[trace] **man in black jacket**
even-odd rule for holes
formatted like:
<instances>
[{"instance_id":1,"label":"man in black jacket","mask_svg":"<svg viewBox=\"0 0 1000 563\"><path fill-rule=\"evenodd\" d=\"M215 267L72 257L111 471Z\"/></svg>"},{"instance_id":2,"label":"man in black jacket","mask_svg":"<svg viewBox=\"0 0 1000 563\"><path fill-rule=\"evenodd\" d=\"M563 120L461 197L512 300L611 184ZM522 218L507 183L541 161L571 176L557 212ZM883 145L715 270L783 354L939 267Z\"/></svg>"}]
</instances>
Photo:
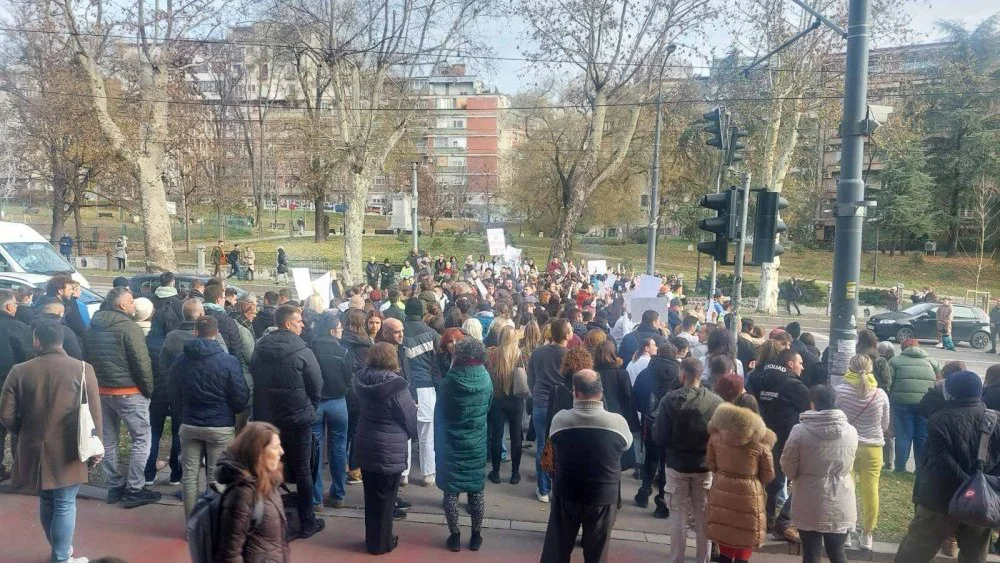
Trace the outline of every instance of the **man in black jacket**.
<instances>
[{"instance_id":1,"label":"man in black jacket","mask_svg":"<svg viewBox=\"0 0 1000 563\"><path fill-rule=\"evenodd\" d=\"M349 418L346 397L351 384L353 357L339 342L343 334L343 326L335 312L327 311L316 318L311 346L320 368L323 381L313 433L319 444L319 461L314 473L313 504L323 503L322 461L324 446L328 452L331 477L329 496L325 502L326 507L344 508L347 458L348 424ZM327 437L326 442L322 441L325 430Z\"/></svg>"},{"instance_id":2,"label":"man in black jacket","mask_svg":"<svg viewBox=\"0 0 1000 563\"><path fill-rule=\"evenodd\" d=\"M40 322L44 320L55 321L62 327L63 337L63 349L70 357L81 361L84 359L82 347L76 333L69 328L65 323L64 315L65 311L65 306L63 301L57 298L51 297L44 299L31 325L33 329Z\"/></svg>"},{"instance_id":3,"label":"man in black jacket","mask_svg":"<svg viewBox=\"0 0 1000 563\"><path fill-rule=\"evenodd\" d=\"M69 274L56 274L46 283L46 297L57 297L63 301L65 310L65 324L71 328L77 335L78 337L83 338L87 329L80 312L76 297L74 297L74 282Z\"/></svg>"},{"instance_id":4,"label":"man in black jacket","mask_svg":"<svg viewBox=\"0 0 1000 563\"><path fill-rule=\"evenodd\" d=\"M693 514L696 537L696 561L708 561L709 550L706 525L706 508L712 477L706 464L708 438L708 424L716 409L724 401L714 393L701 386L702 362L693 358L686 358L681 364L683 387L667 393L659 404L652 432L653 440L664 449L666 476L671 491L669 507L675 516L671 522L672 562L681 563L685 560L686 531L689 512Z\"/></svg>"},{"instance_id":5,"label":"man in black jacket","mask_svg":"<svg viewBox=\"0 0 1000 563\"><path fill-rule=\"evenodd\" d=\"M667 341L661 330L662 326L659 317L659 313L653 310L648 310L642 313L641 321L634 331L624 336L618 351L618 354L625 365L632 360L632 356L638 348L639 343L642 338L652 338L658 347Z\"/></svg>"},{"instance_id":6,"label":"man in black jacket","mask_svg":"<svg viewBox=\"0 0 1000 563\"><path fill-rule=\"evenodd\" d=\"M656 506L654 517L666 519L669 513L665 499L665 462L662 446L653 441L652 428L660 402L666 394L681 387L680 370L680 361L678 357L678 347L668 341L658 347L656 355L650 358L649 364L639 375L636 380L637 387L641 381L649 386L649 394L645 405L641 405L643 417L645 456L641 474L642 480L640 487L634 499L638 507L648 507L648 499L652 492L653 485L657 485L658 493L653 499Z\"/></svg>"},{"instance_id":7,"label":"man in black jacket","mask_svg":"<svg viewBox=\"0 0 1000 563\"><path fill-rule=\"evenodd\" d=\"M440 335L423 322L424 302L418 298L412 297L405 302L405 316L403 339L400 349L403 357L403 372L410 385L411 393L417 405L417 414L419 441L419 459L425 486L431 486L435 481L434 416L436 400L435 385L439 382L441 375L436 358L436 352L439 347ZM408 480L409 466L402 478Z\"/></svg>"},{"instance_id":8,"label":"man in black jacket","mask_svg":"<svg viewBox=\"0 0 1000 563\"><path fill-rule=\"evenodd\" d=\"M995 411L988 411L980 398L983 386L979 375L968 371L961 371L952 375L945 383L947 401L944 407L930 418L925 455L913 489L913 500L916 506L915 515L895 557L897 563L932 560L943 542L950 537L956 537L962 560L983 561L987 558L991 529L962 522L948 514L949 503L968 478L977 472L977 458L983 457L982 471L992 480L1000 477L1000 428ZM969 501L975 498L964 495Z\"/></svg>"},{"instance_id":9,"label":"man in black jacket","mask_svg":"<svg viewBox=\"0 0 1000 563\"><path fill-rule=\"evenodd\" d=\"M182 322L183 318L181 307L182 303L177 291L175 274L169 272L163 272L159 278L159 284L150 299L154 306L154 312L151 322L150 334L162 337L176 328Z\"/></svg>"},{"instance_id":10,"label":"man in black jacket","mask_svg":"<svg viewBox=\"0 0 1000 563\"><path fill-rule=\"evenodd\" d=\"M800 414L810 408L808 387L799 379L804 369L802 358L796 351L789 349L781 352L773 362L764 366L757 397L761 415L768 428L775 432L777 438L773 451L776 478L766 486L767 497L766 508L769 529L773 528L776 539L798 542L798 532L791 526L790 513L792 499L790 493L781 511L777 516L777 498L785 483L785 477L780 465L781 453L792 428L798 423Z\"/></svg>"},{"instance_id":11,"label":"man in black jacket","mask_svg":"<svg viewBox=\"0 0 1000 563\"><path fill-rule=\"evenodd\" d=\"M221 283L211 283L205 289L205 296L204 305L205 314L216 318L220 333L224 340L229 354L239 359L243 348L242 338L235 320L230 317L223 307L225 289Z\"/></svg>"},{"instance_id":12,"label":"man in black jacket","mask_svg":"<svg viewBox=\"0 0 1000 563\"><path fill-rule=\"evenodd\" d=\"M325 520L315 518L313 511L312 426L316 418L316 407L319 403L323 384L322 372L313 352L299 336L304 326L299 308L284 304L275 311L275 323L279 329L259 339L249 367L253 376L253 411L255 420L273 423L281 430L285 459L286 473L297 486L297 506L302 526L301 538L310 537L325 528Z\"/></svg>"},{"instance_id":13,"label":"man in black jacket","mask_svg":"<svg viewBox=\"0 0 1000 563\"><path fill-rule=\"evenodd\" d=\"M121 500L127 509L159 501L161 494L145 488L144 470L148 459L151 441L149 409L154 383L151 362L142 329L132 320L135 308L132 294L128 288L118 287L111 290L105 298L104 308L95 314L85 337L85 349L95 372L100 390L103 416L103 440L106 452L102 462L106 481L109 485L108 502L112 504ZM121 422L125 424L131 438L131 450L127 479L120 474L118 468L118 449Z\"/></svg>"},{"instance_id":14,"label":"man in black jacket","mask_svg":"<svg viewBox=\"0 0 1000 563\"><path fill-rule=\"evenodd\" d=\"M10 369L16 364L24 362L32 358L34 354L31 327L14 318L18 306L15 294L7 289L0 290L0 388L2 388ZM5 480L9 475L3 464L4 456L4 445L6 441L7 429L0 424L0 481ZM11 451L16 450L16 439L12 438Z\"/></svg>"},{"instance_id":15,"label":"man in black jacket","mask_svg":"<svg viewBox=\"0 0 1000 563\"><path fill-rule=\"evenodd\" d=\"M253 331L256 339L262 338L267 328L274 326L274 315L278 300L278 292L269 291L264 293L263 298L263 306L257 314L253 321Z\"/></svg>"}]
</instances>

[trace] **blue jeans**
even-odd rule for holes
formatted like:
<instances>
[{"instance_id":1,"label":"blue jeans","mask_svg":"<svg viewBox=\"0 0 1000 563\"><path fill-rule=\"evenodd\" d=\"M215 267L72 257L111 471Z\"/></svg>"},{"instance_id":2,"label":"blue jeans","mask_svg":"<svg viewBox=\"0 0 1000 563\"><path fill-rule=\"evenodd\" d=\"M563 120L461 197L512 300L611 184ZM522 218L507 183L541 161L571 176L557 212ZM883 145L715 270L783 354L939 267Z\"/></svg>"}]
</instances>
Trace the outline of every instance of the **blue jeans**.
<instances>
[{"instance_id":1,"label":"blue jeans","mask_svg":"<svg viewBox=\"0 0 1000 563\"><path fill-rule=\"evenodd\" d=\"M348 412L345 398L322 400L317 409L317 420L314 424L312 430L319 446L319 462L314 472L313 487L313 504L321 504L323 499L322 462L324 443L323 439L324 429L327 434L326 446L328 451L330 472L332 480L328 496L333 500L343 500L345 496L347 455L348 421Z\"/></svg>"},{"instance_id":2,"label":"blue jeans","mask_svg":"<svg viewBox=\"0 0 1000 563\"><path fill-rule=\"evenodd\" d=\"M57 562L69 560L75 526L76 510L76 499L79 488L79 484L65 487L39 491L40 507L40 517L42 528L51 547L51 562Z\"/></svg>"},{"instance_id":3,"label":"blue jeans","mask_svg":"<svg viewBox=\"0 0 1000 563\"><path fill-rule=\"evenodd\" d=\"M546 415L547 408L539 408L536 406L532 412L532 423L534 427L536 436L535 449L536 472L537 478L537 489L540 494L546 495L550 493L551 489L551 480L549 476L541 467L541 461L548 434Z\"/></svg>"},{"instance_id":4,"label":"blue jeans","mask_svg":"<svg viewBox=\"0 0 1000 563\"><path fill-rule=\"evenodd\" d=\"M103 440L105 447L105 453L102 463L106 483L111 487L124 487L136 491L143 489L145 485L145 468L148 461L151 441L150 415L149 410L150 400L139 394L119 396L100 396L103 416ZM120 439L120 426L123 421L132 441L128 467L126 476L122 476L118 467L118 447Z\"/></svg>"},{"instance_id":5,"label":"blue jeans","mask_svg":"<svg viewBox=\"0 0 1000 563\"><path fill-rule=\"evenodd\" d=\"M918 472L923 459L928 432L927 427L927 419L919 414L917 405L892 405L895 436L895 472L902 472L906 470L906 465L910 455L911 442L913 449L916 465Z\"/></svg>"}]
</instances>

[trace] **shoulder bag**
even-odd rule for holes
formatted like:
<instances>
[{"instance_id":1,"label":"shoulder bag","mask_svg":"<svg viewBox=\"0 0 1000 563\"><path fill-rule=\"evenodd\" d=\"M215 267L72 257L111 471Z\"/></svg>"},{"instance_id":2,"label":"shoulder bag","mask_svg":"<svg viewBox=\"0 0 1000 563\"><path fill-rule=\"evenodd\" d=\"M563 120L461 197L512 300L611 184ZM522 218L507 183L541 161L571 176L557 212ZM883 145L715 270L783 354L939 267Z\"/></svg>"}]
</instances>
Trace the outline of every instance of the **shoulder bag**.
<instances>
[{"instance_id":1,"label":"shoulder bag","mask_svg":"<svg viewBox=\"0 0 1000 563\"><path fill-rule=\"evenodd\" d=\"M105 453L104 445L96 434L96 427L89 408L89 399L86 387L86 362L81 362L81 370L80 391L78 405L78 454L81 462L86 462L95 456L101 455Z\"/></svg>"},{"instance_id":2,"label":"shoulder bag","mask_svg":"<svg viewBox=\"0 0 1000 563\"><path fill-rule=\"evenodd\" d=\"M531 396L531 391L528 385L527 374L524 364L524 359L522 354L517 365L513 371L513 379L512 392L514 396L525 400Z\"/></svg>"},{"instance_id":3,"label":"shoulder bag","mask_svg":"<svg viewBox=\"0 0 1000 563\"><path fill-rule=\"evenodd\" d=\"M1000 528L1000 478L985 473L985 466L989 458L989 443L997 423L998 413L987 408L979 425L980 437L975 472L954 493L948 507L948 515L963 523L973 526L987 528Z\"/></svg>"}]
</instances>

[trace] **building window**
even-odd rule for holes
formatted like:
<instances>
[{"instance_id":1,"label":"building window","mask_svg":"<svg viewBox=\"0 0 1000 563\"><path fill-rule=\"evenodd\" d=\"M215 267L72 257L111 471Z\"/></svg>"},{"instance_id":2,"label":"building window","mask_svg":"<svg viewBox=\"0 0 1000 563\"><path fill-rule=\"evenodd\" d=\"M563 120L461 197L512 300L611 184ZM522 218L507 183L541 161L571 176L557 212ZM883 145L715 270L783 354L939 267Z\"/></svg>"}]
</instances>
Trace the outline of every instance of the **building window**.
<instances>
[{"instance_id":1,"label":"building window","mask_svg":"<svg viewBox=\"0 0 1000 563\"><path fill-rule=\"evenodd\" d=\"M643 208L648 208L650 199L648 194L641 194L640 197L640 207Z\"/></svg>"},{"instance_id":2,"label":"building window","mask_svg":"<svg viewBox=\"0 0 1000 563\"><path fill-rule=\"evenodd\" d=\"M437 109L455 109L455 98L439 98L436 102Z\"/></svg>"}]
</instances>

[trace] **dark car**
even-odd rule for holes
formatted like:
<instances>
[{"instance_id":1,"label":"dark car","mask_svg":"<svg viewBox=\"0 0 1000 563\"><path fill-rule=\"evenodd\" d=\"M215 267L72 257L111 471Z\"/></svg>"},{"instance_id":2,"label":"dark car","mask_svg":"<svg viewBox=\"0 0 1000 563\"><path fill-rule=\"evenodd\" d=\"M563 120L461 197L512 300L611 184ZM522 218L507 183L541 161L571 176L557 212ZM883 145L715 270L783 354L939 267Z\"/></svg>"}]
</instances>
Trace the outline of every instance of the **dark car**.
<instances>
[{"instance_id":1,"label":"dark car","mask_svg":"<svg viewBox=\"0 0 1000 563\"><path fill-rule=\"evenodd\" d=\"M129 286L133 294L137 296L147 297L151 297L159 285L159 274L141 274L132 277L129 282ZM180 274L176 276L176 287L180 293L185 294L190 290L191 282L196 279L206 282L212 277L208 276L201 276ZM238 298L242 298L247 292L244 290L227 282L226 287L235 289L237 293Z\"/></svg>"},{"instance_id":2,"label":"dark car","mask_svg":"<svg viewBox=\"0 0 1000 563\"><path fill-rule=\"evenodd\" d=\"M908 338L915 338L919 340L938 340L936 312L941 303L918 303L902 311L896 312L887 312L870 317L867 322L867 328L873 331L881 341L895 338L898 343ZM956 343L962 341L968 342L974 349L981 349L990 343L990 326L987 314L981 308L959 304L953 304L952 338Z\"/></svg>"}]
</instances>

